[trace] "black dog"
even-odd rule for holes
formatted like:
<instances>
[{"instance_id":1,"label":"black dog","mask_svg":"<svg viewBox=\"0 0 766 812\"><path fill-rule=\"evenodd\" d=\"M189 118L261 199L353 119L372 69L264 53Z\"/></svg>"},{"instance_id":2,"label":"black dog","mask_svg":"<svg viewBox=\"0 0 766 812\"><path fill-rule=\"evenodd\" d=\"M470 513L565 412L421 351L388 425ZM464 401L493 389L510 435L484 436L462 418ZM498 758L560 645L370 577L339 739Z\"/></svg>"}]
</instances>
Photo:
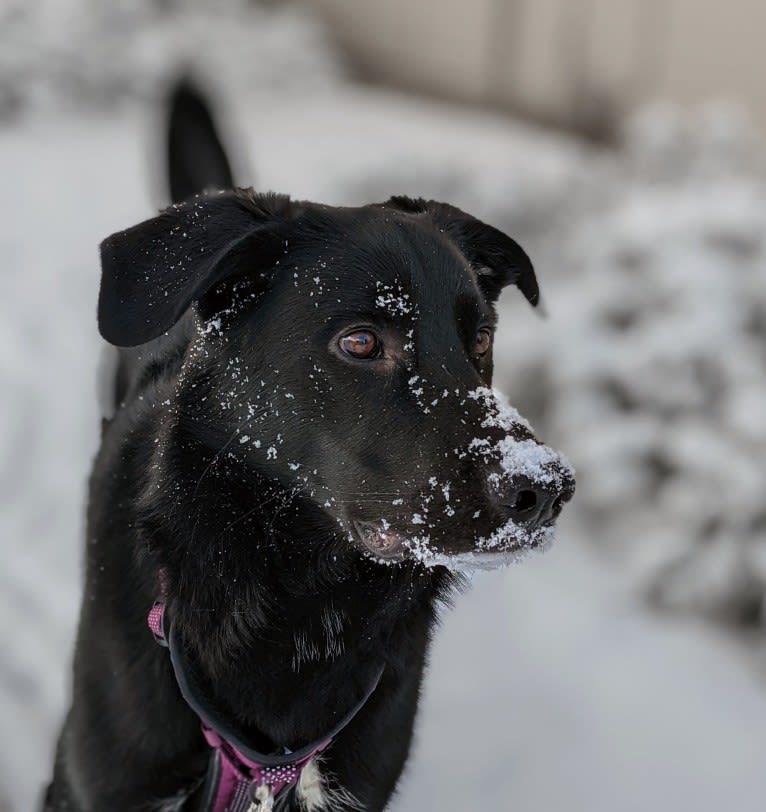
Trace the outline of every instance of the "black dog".
<instances>
[{"instance_id":1,"label":"black dog","mask_svg":"<svg viewBox=\"0 0 766 812\"><path fill-rule=\"evenodd\" d=\"M90 483L86 579L75 659L73 701L62 731L46 810L249 809L285 809L385 808L408 755L424 663L438 602L448 598L463 567L494 565L547 541L561 506L574 492L571 472L490 389L495 302L503 286L514 283L533 305L539 294L527 255L510 237L447 204L402 198L359 208L336 208L238 189L191 199L103 242L99 324L103 337L122 348L115 384L117 411L107 422ZM170 132L172 188L177 201L209 187L232 188L228 164L203 101L185 86L174 93ZM215 798L221 762L233 745L287 765L285 773L252 773L246 801ZM159 597L170 624L172 660L147 631L146 614ZM227 740L212 750L200 732L199 716Z\"/></svg>"}]
</instances>

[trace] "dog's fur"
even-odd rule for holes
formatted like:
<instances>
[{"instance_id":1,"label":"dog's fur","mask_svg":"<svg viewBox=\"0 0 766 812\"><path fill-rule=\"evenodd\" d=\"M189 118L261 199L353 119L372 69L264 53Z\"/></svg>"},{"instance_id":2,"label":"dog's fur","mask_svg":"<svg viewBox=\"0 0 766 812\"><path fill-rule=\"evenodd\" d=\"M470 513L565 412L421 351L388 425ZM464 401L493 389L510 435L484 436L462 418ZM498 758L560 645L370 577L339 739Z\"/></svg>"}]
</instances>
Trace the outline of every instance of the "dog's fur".
<instances>
[{"instance_id":1,"label":"dog's fur","mask_svg":"<svg viewBox=\"0 0 766 812\"><path fill-rule=\"evenodd\" d=\"M289 798L289 809L316 808L333 792L370 812L385 808L408 754L426 654L439 602L448 599L458 578L443 566L425 566L405 549L395 563L377 561L354 529L369 521L406 531L410 517L428 513L429 544L446 555L470 552L507 520L507 508L488 485L488 474L501 470L497 459L467 452L477 442L531 439L528 429L487 420L486 403L470 394L491 383L492 356L474 353L476 330L495 323L494 303L504 284L515 283L534 304L538 288L528 258L511 238L446 204L399 198L363 208L335 208L240 190L194 198L104 242L99 320L102 334L121 349L114 387L116 410L104 423L102 444L90 480L85 588L75 657L73 700L61 735L46 810L196 809L208 756L197 719L180 697L166 654L147 631L146 614L158 592L158 571L166 574L169 610L214 702L262 751L316 741L344 715L385 666L376 691ZM204 103L187 86L175 92L170 128L172 187L177 202L208 187L231 189L229 166ZM335 338L359 324L378 330L387 354L374 362L343 358ZM551 522L573 485L566 479Z\"/></svg>"}]
</instances>

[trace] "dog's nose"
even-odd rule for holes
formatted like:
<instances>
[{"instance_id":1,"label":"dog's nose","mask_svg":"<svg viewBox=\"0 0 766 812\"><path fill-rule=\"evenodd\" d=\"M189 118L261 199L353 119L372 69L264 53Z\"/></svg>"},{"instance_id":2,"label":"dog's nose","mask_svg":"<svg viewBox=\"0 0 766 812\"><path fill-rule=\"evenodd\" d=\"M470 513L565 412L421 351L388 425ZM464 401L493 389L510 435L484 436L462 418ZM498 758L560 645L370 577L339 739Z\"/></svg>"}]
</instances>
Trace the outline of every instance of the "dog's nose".
<instances>
[{"instance_id":1,"label":"dog's nose","mask_svg":"<svg viewBox=\"0 0 766 812\"><path fill-rule=\"evenodd\" d=\"M519 477L512 479L498 496L500 503L511 520L532 529L552 523L558 516L564 504L571 499L574 493L574 482L568 479L562 484L557 485L530 481L529 477Z\"/></svg>"}]
</instances>

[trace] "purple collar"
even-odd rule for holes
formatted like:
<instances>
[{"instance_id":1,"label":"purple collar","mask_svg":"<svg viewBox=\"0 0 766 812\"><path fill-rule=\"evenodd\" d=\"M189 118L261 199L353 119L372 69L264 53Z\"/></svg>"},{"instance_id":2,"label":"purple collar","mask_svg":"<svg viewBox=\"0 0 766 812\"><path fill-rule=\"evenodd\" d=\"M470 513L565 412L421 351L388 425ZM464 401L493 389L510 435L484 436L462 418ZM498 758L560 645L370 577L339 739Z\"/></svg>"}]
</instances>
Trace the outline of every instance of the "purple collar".
<instances>
[{"instance_id":1,"label":"purple collar","mask_svg":"<svg viewBox=\"0 0 766 812\"><path fill-rule=\"evenodd\" d=\"M183 698L201 721L203 735L211 749L209 769L203 794L204 800L201 809L205 812L270 812L275 800L283 798L297 783L305 767L316 755L330 745L335 737L358 713L375 690L380 680L384 667L380 669L373 683L362 698L336 726L320 739L298 750L281 755L263 754L250 747L216 710L207 703L193 670L185 658L184 651L173 623L168 623L164 593L164 573L160 574L162 598L154 602L147 619L149 627L158 643L168 649L174 674Z\"/></svg>"}]
</instances>

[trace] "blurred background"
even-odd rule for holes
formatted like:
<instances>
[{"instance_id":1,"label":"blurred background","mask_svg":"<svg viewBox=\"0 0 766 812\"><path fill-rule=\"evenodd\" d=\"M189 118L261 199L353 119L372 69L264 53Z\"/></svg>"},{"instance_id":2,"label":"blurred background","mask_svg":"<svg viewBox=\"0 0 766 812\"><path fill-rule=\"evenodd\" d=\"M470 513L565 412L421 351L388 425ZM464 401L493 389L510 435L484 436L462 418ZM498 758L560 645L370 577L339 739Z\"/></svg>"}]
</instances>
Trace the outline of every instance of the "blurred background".
<instances>
[{"instance_id":1,"label":"blurred background","mask_svg":"<svg viewBox=\"0 0 766 812\"><path fill-rule=\"evenodd\" d=\"M49 771L57 726L67 703L71 649L79 598L85 484L100 429L95 377L101 343L95 325L99 240L163 206L162 101L168 84L182 72L192 75L211 95L246 183L332 204L360 204L402 194L447 200L519 238L536 263L549 318L541 321L511 290L502 298L495 381L547 441L567 452L578 471L578 495L565 514L554 550L505 571L478 576L439 630L419 718L416 747L392 810L489 808L519 812L570 810L763 810L766 806L766 606L766 96L763 92L765 5L757 0L365 0L308 0L304 3L182 0L5 0L0 7L0 245L5 283L0 300L0 721L0 809L30 810Z\"/></svg>"}]
</instances>

